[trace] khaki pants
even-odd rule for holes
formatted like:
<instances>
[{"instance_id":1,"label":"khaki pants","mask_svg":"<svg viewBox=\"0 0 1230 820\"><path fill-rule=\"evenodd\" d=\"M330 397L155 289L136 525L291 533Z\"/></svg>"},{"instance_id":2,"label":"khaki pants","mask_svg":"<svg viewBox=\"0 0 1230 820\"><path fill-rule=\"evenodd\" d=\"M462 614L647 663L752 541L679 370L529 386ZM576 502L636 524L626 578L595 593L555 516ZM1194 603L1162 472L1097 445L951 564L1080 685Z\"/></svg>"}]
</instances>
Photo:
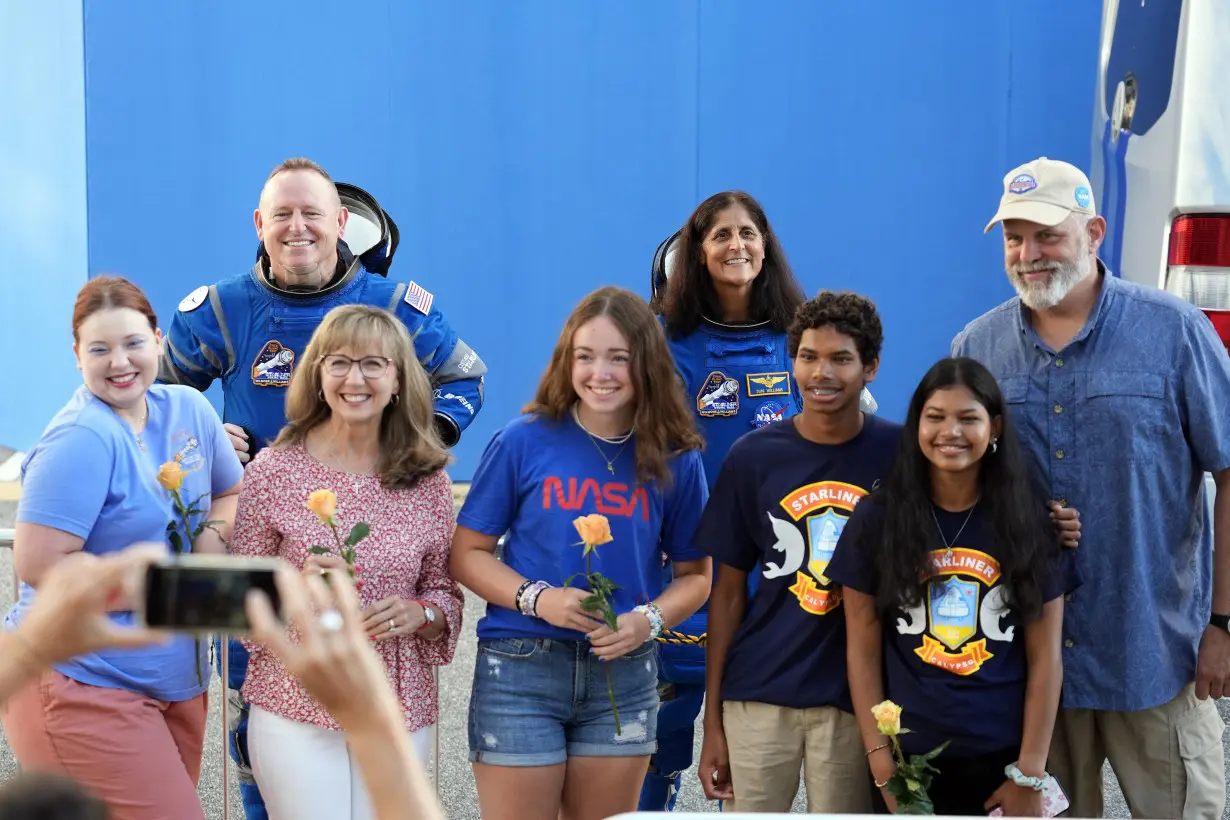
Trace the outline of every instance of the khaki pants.
<instances>
[{"instance_id":1,"label":"khaki pants","mask_svg":"<svg viewBox=\"0 0 1230 820\"><path fill-rule=\"evenodd\" d=\"M1109 760L1133 817L1220 820L1225 804L1225 779L1222 737L1225 726L1212 699L1197 700L1191 683L1170 702L1149 710L1122 712L1061 708L1057 718L1047 766L1072 801L1068 817L1101 817L1103 810L1103 762Z\"/></svg>"},{"instance_id":2,"label":"khaki pants","mask_svg":"<svg viewBox=\"0 0 1230 820\"><path fill-rule=\"evenodd\" d=\"M808 813L872 813L872 785L859 729L854 716L832 707L796 709L755 702L735 702L723 703L723 721L735 798L723 808L727 811L749 813L789 813L797 793L801 767L806 788Z\"/></svg>"}]
</instances>

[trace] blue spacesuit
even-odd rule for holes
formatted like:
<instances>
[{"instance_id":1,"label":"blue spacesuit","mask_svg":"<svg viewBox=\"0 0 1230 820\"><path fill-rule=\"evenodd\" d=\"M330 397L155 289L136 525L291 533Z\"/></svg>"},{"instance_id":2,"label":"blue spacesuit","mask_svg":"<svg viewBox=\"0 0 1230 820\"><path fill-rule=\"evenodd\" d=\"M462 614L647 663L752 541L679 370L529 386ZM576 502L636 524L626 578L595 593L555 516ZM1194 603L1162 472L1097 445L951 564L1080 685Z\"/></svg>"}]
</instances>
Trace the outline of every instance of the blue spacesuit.
<instances>
[{"instance_id":1,"label":"blue spacesuit","mask_svg":"<svg viewBox=\"0 0 1230 820\"><path fill-rule=\"evenodd\" d=\"M167 335L159 378L205 390L214 379L222 379L224 395L223 421L243 427L251 435L252 453L274 440L284 424L285 387L315 328L332 308L348 304L365 304L388 309L403 321L414 340L416 352L433 382L437 424L446 445L454 445L482 405L485 364L455 333L433 302L435 297L415 282L401 283L372 274L339 241L339 276L322 290L297 294L277 289L261 260L245 273L194 290L180 304Z\"/></svg>"},{"instance_id":2,"label":"blue spacesuit","mask_svg":"<svg viewBox=\"0 0 1230 820\"><path fill-rule=\"evenodd\" d=\"M726 454L737 439L756 428L788 418L801 411L802 398L794 377L786 334L772 328L768 322L729 325L704 317L697 329L684 337L666 335L676 368L691 399L705 445L701 456L711 492ZM708 600L695 614L671 630L664 630L658 639L659 686L658 751L652 756L638 805L638 811L673 811L684 772L693 764L694 730L704 699ZM661 244L654 258L651 286L655 294L664 287L679 231ZM875 412L875 402L865 390L861 401L864 412ZM755 592L758 572L749 574L749 597Z\"/></svg>"},{"instance_id":3,"label":"blue spacesuit","mask_svg":"<svg viewBox=\"0 0 1230 820\"><path fill-rule=\"evenodd\" d=\"M332 308L353 303L386 308L407 326L420 361L432 382L437 427L446 446L454 445L482 407L486 366L474 351L459 338L434 303L433 295L415 282L399 282L384 277L396 246L396 227L370 196L355 187L337 184L353 223L357 217L378 225L381 242L355 256L344 241L339 240L337 273L325 288L307 293L281 290L270 275L268 258L260 247L256 264L244 273L195 290L182 300L166 335L159 371L159 380L206 390L214 380L221 379L224 399L223 421L243 428L248 434L250 456L274 440L284 425L286 389L314 330ZM230 702L230 753L240 771L240 790L248 820L264 820L268 817L249 768L246 739L247 707L237 695L246 675L247 653L238 641L230 640L228 648Z\"/></svg>"}]
</instances>

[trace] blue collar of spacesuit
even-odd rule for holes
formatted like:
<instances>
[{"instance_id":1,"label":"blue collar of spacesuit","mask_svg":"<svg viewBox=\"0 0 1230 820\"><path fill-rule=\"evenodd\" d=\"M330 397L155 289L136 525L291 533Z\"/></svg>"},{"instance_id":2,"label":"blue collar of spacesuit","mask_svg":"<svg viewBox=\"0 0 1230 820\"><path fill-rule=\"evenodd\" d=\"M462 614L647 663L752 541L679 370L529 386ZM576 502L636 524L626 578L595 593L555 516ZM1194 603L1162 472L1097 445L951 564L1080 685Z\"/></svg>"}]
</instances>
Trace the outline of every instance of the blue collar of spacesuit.
<instances>
[{"instance_id":1,"label":"blue collar of spacesuit","mask_svg":"<svg viewBox=\"0 0 1230 820\"><path fill-rule=\"evenodd\" d=\"M282 298L295 299L317 298L329 295L343 288L354 279L362 268L361 260L353 255L344 241L339 239L337 245L337 268L334 276L325 287L314 291L296 291L286 290L278 287L270 272L270 261L262 243L258 252L258 258L252 270L254 280L271 293Z\"/></svg>"}]
</instances>

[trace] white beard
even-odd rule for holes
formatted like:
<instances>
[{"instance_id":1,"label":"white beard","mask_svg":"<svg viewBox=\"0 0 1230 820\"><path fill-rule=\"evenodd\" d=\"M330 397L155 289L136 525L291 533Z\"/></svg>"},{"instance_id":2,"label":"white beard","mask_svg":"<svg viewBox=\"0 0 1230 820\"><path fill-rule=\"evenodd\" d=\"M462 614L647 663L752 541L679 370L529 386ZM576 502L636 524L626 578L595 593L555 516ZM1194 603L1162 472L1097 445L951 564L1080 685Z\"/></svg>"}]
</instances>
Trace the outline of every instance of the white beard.
<instances>
[{"instance_id":1,"label":"white beard","mask_svg":"<svg viewBox=\"0 0 1230 820\"><path fill-rule=\"evenodd\" d=\"M1030 309L1041 310L1055 307L1082 281L1092 273L1092 265L1089 254L1089 240L1083 236L1075 260L1060 262L1042 260L1032 263L1019 263L1007 268L1008 277L1023 303ZM1025 272L1051 271L1051 275L1041 282L1030 282L1024 279Z\"/></svg>"}]
</instances>

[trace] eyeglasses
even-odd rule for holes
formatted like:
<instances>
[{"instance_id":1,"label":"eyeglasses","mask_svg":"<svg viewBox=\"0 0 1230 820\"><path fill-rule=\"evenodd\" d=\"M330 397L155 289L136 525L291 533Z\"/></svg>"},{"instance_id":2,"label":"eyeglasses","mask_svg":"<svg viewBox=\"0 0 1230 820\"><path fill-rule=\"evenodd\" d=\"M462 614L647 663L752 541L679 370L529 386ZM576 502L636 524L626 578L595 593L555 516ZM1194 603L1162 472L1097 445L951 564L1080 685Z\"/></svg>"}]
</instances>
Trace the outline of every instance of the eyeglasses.
<instances>
[{"instance_id":1,"label":"eyeglasses","mask_svg":"<svg viewBox=\"0 0 1230 820\"><path fill-rule=\"evenodd\" d=\"M325 372L334 377L345 377L350 373L354 364L358 364L362 377L369 379L376 379L384 375L393 360L387 357L375 356L370 356L354 359L337 353L321 357Z\"/></svg>"}]
</instances>

